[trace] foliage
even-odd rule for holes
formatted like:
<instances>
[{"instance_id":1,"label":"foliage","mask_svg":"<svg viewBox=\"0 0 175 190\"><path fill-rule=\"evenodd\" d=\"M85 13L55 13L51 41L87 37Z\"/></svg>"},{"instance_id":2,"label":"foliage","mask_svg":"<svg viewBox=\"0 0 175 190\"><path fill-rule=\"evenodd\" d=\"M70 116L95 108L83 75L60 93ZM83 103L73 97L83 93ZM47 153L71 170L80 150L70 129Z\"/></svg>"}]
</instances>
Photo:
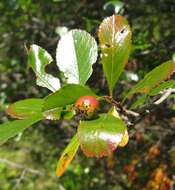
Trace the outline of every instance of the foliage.
<instances>
[{"instance_id":1,"label":"foliage","mask_svg":"<svg viewBox=\"0 0 175 190\"><path fill-rule=\"evenodd\" d=\"M41 101L38 113L34 112L31 116L31 103L37 104L37 102L31 102L31 99L18 102L10 106L7 112L14 117L25 120L10 122L0 125L0 140L3 142L22 131L27 127L35 123L39 120L43 119L42 113L43 111L47 119L51 119L47 115L49 112L49 116L52 111L61 113L64 108L69 106L68 111L73 111L75 102L83 95L93 95L90 89L84 86L92 72L92 68L90 66L96 61L97 55L97 46L95 40L86 32L79 30L73 30L62 36L58 44L57 53L57 65L61 67L61 70L66 78L66 83L75 83L73 84L69 84L60 88L60 79L54 78L50 75L45 73L44 67L52 61L52 59L48 52L36 45L32 45L29 50L29 58L28 63L34 71L37 77L37 83L39 86L46 87L54 93L51 94L42 101ZM79 144L86 156L99 157L112 155L112 153L122 141L126 130L126 126L119 116L116 119L116 116L109 113L104 113L88 121L79 120L78 135L74 137L63 153L59 161L56 174L61 176L74 156L78 148ZM100 45L102 49L102 59L103 69L108 81L109 89L111 97L111 101L114 101L112 95L114 86L124 68L127 61L131 44L131 32L127 21L122 16L114 15L113 16L106 18L99 27L99 33ZM175 69L175 64L173 61L169 61L157 67L146 75L144 79L137 84L128 94L130 95L139 92L149 93L152 88L156 86L161 82L171 76ZM64 62L64 58L70 57L68 59ZM53 118L57 121L60 117ZM69 52L66 56L65 52ZM21 107L25 107L25 109L21 109Z\"/></svg>"},{"instance_id":2,"label":"foliage","mask_svg":"<svg viewBox=\"0 0 175 190\"><path fill-rule=\"evenodd\" d=\"M100 45L102 53L102 59L103 69L105 73L107 79L110 92L111 96L112 95L113 89L123 70L125 66L128 61L129 56L131 47L131 30L129 25L127 22L127 20L122 17L118 15L113 15L113 16L106 18L102 23L99 28L99 37Z\"/></svg>"},{"instance_id":3,"label":"foliage","mask_svg":"<svg viewBox=\"0 0 175 190\"><path fill-rule=\"evenodd\" d=\"M2 89L0 93L1 109L3 110L7 107L8 103L28 97L33 97L42 98L48 94L48 90L34 87L33 81L33 75L25 71L26 66L19 63L24 63L23 44L26 39L31 43L37 43L44 47L54 56L54 51L57 38L57 33L53 32L56 26L62 23L70 28L74 28L78 26L92 33L94 29L102 18L108 14L109 5L121 6L120 13L127 15L132 25L134 47L131 55L133 61L129 61L126 71L121 76L117 86L115 86L113 93L113 97L121 100L127 95L126 91L122 95L121 84L129 90L134 81L131 77L134 73L138 78L142 78L149 69L170 58L173 50L173 28L171 24L173 20L173 7L170 2L163 1L157 11L157 1L149 3L142 2L136 7L134 2L126 3L124 0L120 5L120 1L110 1L105 7L105 12L101 11L96 11L93 9L100 10L105 2L89 4L85 3L87 9L81 8L82 4L79 2L75 3L50 1L46 3L42 2L22 1L1 1L0 6L4 15L2 18L9 18L6 20L2 19L5 27L1 28L1 33L8 33L13 30L14 32L3 38L4 48L0 53L1 65L0 63L1 82L7 86L1 85ZM171 168L167 171L166 167L169 168L170 160L165 164L166 168L159 165L160 161L173 159L173 148L171 151L171 141L172 137L168 135L168 147L165 141L166 136L166 127L161 135L156 128L157 124L164 126L162 123L165 119L162 116L160 122L155 113L156 119L151 118L142 120L146 124L142 130L137 133L139 126L136 125L137 130L130 128L130 141L127 147L122 150L118 149L116 154L107 161L108 170L106 170L106 164L104 159L96 161L93 159L86 159L80 153L59 182L53 176L35 177L35 175L28 173L26 177L29 181L22 180L21 188L25 189L45 189L49 188L56 189L64 187L70 189L109 189L138 189L147 184L144 189L152 187L151 184L156 184L157 174L161 170L166 175L160 179L165 179L166 183L170 184L167 188L171 186ZM51 124L46 121L34 128L30 128L24 132L24 135L20 134L2 147L0 154L8 158L9 152L13 152L13 156L9 157L11 161L21 150L26 150L26 145L31 152L28 155L33 162L31 166L43 169L52 175L58 153L65 146L64 139L73 136L75 130L71 128L64 128L61 126L70 125L74 125L72 121L68 122L62 118L72 118L75 113L70 111L71 105L62 107L58 107L51 110L43 110L43 116L54 120L61 118L60 122ZM3 176L1 178L0 186L4 189L11 189L16 183L15 178L19 178L21 174L19 169L12 169L10 173L5 164L1 164ZM88 83L99 95L107 93L106 88L101 81L100 65L93 65L94 72ZM144 94L141 105L146 101L155 100L164 90L174 86L174 80L161 83L151 90L148 94ZM148 153L147 149L159 140L161 141L161 154L150 159L146 158ZM46 69L46 73L55 78L59 75L62 84L67 82L65 77L61 73L55 72L56 68L52 63ZM25 108L17 107L18 117L26 119ZM100 112L105 112L110 109L107 104L100 100L101 104ZM132 97L130 95L124 105L128 103L132 103L134 99L142 97L138 93ZM132 170L128 170L124 173L122 167L129 163ZM71 13L73 9L80 7L75 18ZM1 121L6 120L6 116L1 112ZM52 14L40 14L48 12L47 9L52 10ZM28 164L28 159L24 158L24 165ZM89 6L92 11L90 16L88 13ZM13 162L21 162L22 157L17 160ZM21 16L14 14L21 11ZM16 102L11 108L16 109ZM64 7L66 5L66 11L61 11ZM142 16L143 11L148 16ZM54 124L59 125L55 130ZM26 137L25 146L22 144ZM170 108L169 104L163 107ZM31 110L26 111L32 115ZM154 98L149 96L159 95ZM34 148L33 142L37 142ZM155 170L154 175L150 172ZM154 15L150 12L157 12ZM40 105L36 110L41 109ZM127 82L131 80L131 85ZM3 155L3 151L8 153ZM5 183L7 179L10 183ZM162 114L163 111L157 112ZM171 10L167 8L171 6ZM149 159L149 163L145 161Z\"/></svg>"}]
</instances>

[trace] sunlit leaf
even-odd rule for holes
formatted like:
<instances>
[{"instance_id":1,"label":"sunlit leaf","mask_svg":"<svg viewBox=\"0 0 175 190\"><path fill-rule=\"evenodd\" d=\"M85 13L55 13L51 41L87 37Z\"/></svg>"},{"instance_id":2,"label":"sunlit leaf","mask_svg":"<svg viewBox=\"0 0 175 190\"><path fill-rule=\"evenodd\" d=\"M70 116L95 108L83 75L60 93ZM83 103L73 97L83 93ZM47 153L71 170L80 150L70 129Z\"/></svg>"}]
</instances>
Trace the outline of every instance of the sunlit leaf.
<instances>
[{"instance_id":1,"label":"sunlit leaf","mask_svg":"<svg viewBox=\"0 0 175 190\"><path fill-rule=\"evenodd\" d=\"M74 157L78 149L79 145L78 139L77 137L77 133L72 139L70 143L67 146L63 152L58 162L56 171L56 175L59 177L63 174L66 169Z\"/></svg>"},{"instance_id":2,"label":"sunlit leaf","mask_svg":"<svg viewBox=\"0 0 175 190\"><path fill-rule=\"evenodd\" d=\"M113 116L109 114L101 114L98 119L93 120L81 121L80 124L78 128L78 136L81 148L86 156L97 157L107 156L111 154L117 147L122 140L126 127L125 123L120 119Z\"/></svg>"},{"instance_id":3,"label":"sunlit leaf","mask_svg":"<svg viewBox=\"0 0 175 190\"><path fill-rule=\"evenodd\" d=\"M98 33L99 38L102 55L101 60L102 58L103 69L106 76L110 92L112 94L113 89L123 70L128 61L129 54L131 49L131 30L129 25L127 21L124 17L117 15L113 15L113 16L106 18L102 23L99 28L99 35Z\"/></svg>"},{"instance_id":4,"label":"sunlit leaf","mask_svg":"<svg viewBox=\"0 0 175 190\"><path fill-rule=\"evenodd\" d=\"M36 114L38 115L38 114L42 115L42 111L43 99L27 99L25 100L21 100L14 103L10 105L6 111L9 115L15 118L22 119L30 118Z\"/></svg>"},{"instance_id":5,"label":"sunlit leaf","mask_svg":"<svg viewBox=\"0 0 175 190\"><path fill-rule=\"evenodd\" d=\"M155 68L147 74L146 75L145 77L132 88L126 96L125 98L130 96L135 93L142 93L149 94L153 88L154 88L161 82L165 80L171 76L175 71L175 62L174 64L171 60L164 63L163 63Z\"/></svg>"},{"instance_id":6,"label":"sunlit leaf","mask_svg":"<svg viewBox=\"0 0 175 190\"><path fill-rule=\"evenodd\" d=\"M81 30L72 30L60 38L60 41L59 41L56 54L57 64L59 68L64 74L67 79L67 83L71 83L80 84L84 85L92 73L92 65L96 62L97 58L97 44L95 40L90 34L85 31Z\"/></svg>"},{"instance_id":7,"label":"sunlit leaf","mask_svg":"<svg viewBox=\"0 0 175 190\"><path fill-rule=\"evenodd\" d=\"M92 65L96 62L97 58L97 44L95 40L90 34L85 31L81 30L72 30L63 36L62 36L58 44L56 55L57 64L59 68L64 74L67 79L67 83L71 83L80 84L84 85L92 73Z\"/></svg>"},{"instance_id":8,"label":"sunlit leaf","mask_svg":"<svg viewBox=\"0 0 175 190\"><path fill-rule=\"evenodd\" d=\"M95 96L95 94L87 87L75 84L68 84L64 86L61 89L54 93L53 93L45 98L44 103L43 110L45 111L56 108L61 107L72 104L73 103L80 97L86 95L91 95Z\"/></svg>"},{"instance_id":9,"label":"sunlit leaf","mask_svg":"<svg viewBox=\"0 0 175 190\"><path fill-rule=\"evenodd\" d=\"M54 92L60 88L60 81L58 78L54 77L51 75L46 73L45 71L45 67L53 61L53 60L50 54L45 50L37 45L33 44L30 48L28 54L28 65L32 68L36 75L37 79L37 85L48 88L50 90Z\"/></svg>"},{"instance_id":10,"label":"sunlit leaf","mask_svg":"<svg viewBox=\"0 0 175 190\"><path fill-rule=\"evenodd\" d=\"M29 127L35 123L41 120L42 119L43 119L41 115L39 114L40 115L36 115L31 118L26 119L22 120L18 120L7 122L3 124L0 125L0 142L4 142L10 138L16 135L21 132L25 129Z\"/></svg>"}]
</instances>

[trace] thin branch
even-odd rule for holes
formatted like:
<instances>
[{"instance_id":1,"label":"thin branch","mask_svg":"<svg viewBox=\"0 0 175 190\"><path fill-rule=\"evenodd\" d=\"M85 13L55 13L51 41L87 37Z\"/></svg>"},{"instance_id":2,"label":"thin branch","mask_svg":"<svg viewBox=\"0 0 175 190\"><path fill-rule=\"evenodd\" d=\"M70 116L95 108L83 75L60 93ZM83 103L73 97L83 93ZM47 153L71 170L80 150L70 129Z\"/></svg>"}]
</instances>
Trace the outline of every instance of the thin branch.
<instances>
[{"instance_id":1,"label":"thin branch","mask_svg":"<svg viewBox=\"0 0 175 190\"><path fill-rule=\"evenodd\" d=\"M157 106L163 102L173 93L175 93L175 89L170 88L164 91L163 90L163 95L157 100L156 101L146 105L142 106L137 112L130 110L129 110L122 106L120 102L113 99L113 97L109 96L103 96L104 100L105 100L112 105L116 107L117 111L119 111L119 112L121 116L125 121L129 125L131 126L141 121L142 118L146 115L151 113Z\"/></svg>"},{"instance_id":2,"label":"thin branch","mask_svg":"<svg viewBox=\"0 0 175 190\"><path fill-rule=\"evenodd\" d=\"M118 111L124 112L126 115L130 115L134 117L138 117L140 114L136 112L129 110L128 110L121 105L121 103L115 100L110 96L103 96L104 99L108 102L114 106L118 109Z\"/></svg>"},{"instance_id":3,"label":"thin branch","mask_svg":"<svg viewBox=\"0 0 175 190\"><path fill-rule=\"evenodd\" d=\"M161 103L167 99L172 93L175 93L175 89L174 89L171 88L167 89L163 95L164 96L162 96L157 100L153 103L156 105L157 105Z\"/></svg>"},{"instance_id":4,"label":"thin branch","mask_svg":"<svg viewBox=\"0 0 175 190\"><path fill-rule=\"evenodd\" d=\"M151 103L151 104L143 106L138 112L139 116L134 117L136 118L133 117L134 119L131 123L135 124L141 121L144 116L151 113L151 112L157 108L159 104L163 103L172 93L175 93L175 89L170 88L164 91L162 96L157 100L156 101Z\"/></svg>"},{"instance_id":5,"label":"thin branch","mask_svg":"<svg viewBox=\"0 0 175 190\"><path fill-rule=\"evenodd\" d=\"M19 188L20 184L24 178L26 173L26 170L24 169L21 174L19 178L18 178L16 183L12 190L17 190Z\"/></svg>"},{"instance_id":6,"label":"thin branch","mask_svg":"<svg viewBox=\"0 0 175 190\"><path fill-rule=\"evenodd\" d=\"M13 168L22 169L20 170L25 170L25 172L28 172L36 175L43 176L44 174L44 173L38 170L32 169L33 168L29 168L26 166L22 165L18 163L13 163L15 162L9 161L9 160L4 158L0 158L0 162L6 164L11 167Z\"/></svg>"}]
</instances>

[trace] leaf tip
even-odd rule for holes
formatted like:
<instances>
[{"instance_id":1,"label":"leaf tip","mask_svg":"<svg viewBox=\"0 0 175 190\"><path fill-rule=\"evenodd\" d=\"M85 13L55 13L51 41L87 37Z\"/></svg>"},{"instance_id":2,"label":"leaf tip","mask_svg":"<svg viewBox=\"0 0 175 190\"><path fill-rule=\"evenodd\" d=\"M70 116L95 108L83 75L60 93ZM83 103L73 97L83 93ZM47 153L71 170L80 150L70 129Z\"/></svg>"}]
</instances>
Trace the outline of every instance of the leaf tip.
<instances>
[{"instance_id":1,"label":"leaf tip","mask_svg":"<svg viewBox=\"0 0 175 190\"><path fill-rule=\"evenodd\" d=\"M129 141L129 137L128 132L126 129L125 131L122 138L121 142L119 144L120 147L125 147L127 145Z\"/></svg>"},{"instance_id":2,"label":"leaf tip","mask_svg":"<svg viewBox=\"0 0 175 190\"><path fill-rule=\"evenodd\" d=\"M57 168L55 173L56 177L60 178L63 174L63 171L61 171L58 169Z\"/></svg>"}]
</instances>

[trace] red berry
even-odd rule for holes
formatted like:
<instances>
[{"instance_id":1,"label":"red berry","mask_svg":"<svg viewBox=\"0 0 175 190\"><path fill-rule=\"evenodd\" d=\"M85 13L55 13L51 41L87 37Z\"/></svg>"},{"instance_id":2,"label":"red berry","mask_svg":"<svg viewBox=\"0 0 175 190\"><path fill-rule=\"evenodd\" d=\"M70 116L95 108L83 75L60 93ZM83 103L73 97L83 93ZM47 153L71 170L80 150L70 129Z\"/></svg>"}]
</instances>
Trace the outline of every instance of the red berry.
<instances>
[{"instance_id":1,"label":"red berry","mask_svg":"<svg viewBox=\"0 0 175 190\"><path fill-rule=\"evenodd\" d=\"M95 98L97 97L91 96L84 96L80 97L77 101L76 100L75 107L78 113L80 113L86 116L86 118L90 118L97 110L99 107L99 103L97 99Z\"/></svg>"}]
</instances>

